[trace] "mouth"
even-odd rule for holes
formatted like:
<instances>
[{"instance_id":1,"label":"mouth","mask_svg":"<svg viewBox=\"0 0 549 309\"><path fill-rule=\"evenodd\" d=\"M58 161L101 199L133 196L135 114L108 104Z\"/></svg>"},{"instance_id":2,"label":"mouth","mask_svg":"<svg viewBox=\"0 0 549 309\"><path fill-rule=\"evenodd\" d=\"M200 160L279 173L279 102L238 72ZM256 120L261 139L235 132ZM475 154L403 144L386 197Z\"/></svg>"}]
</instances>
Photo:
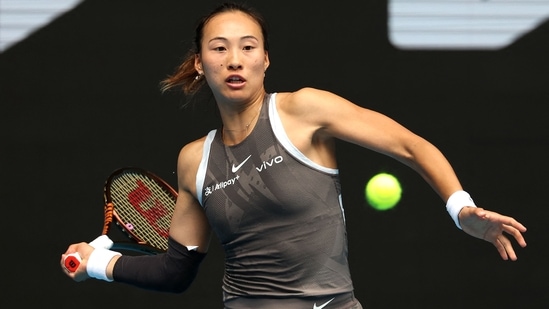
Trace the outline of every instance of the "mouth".
<instances>
[{"instance_id":1,"label":"mouth","mask_svg":"<svg viewBox=\"0 0 549 309\"><path fill-rule=\"evenodd\" d=\"M241 84L245 82L245 79L243 77L236 75L230 75L226 80L227 83L232 84Z\"/></svg>"}]
</instances>

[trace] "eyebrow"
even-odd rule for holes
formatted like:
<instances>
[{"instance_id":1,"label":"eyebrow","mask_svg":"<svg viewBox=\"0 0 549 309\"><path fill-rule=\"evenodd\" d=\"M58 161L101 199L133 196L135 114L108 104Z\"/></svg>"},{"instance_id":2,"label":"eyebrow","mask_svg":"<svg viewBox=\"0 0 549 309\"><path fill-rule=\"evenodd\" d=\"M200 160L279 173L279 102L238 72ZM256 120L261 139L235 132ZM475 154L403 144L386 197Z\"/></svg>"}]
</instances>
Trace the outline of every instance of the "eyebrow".
<instances>
[{"instance_id":1,"label":"eyebrow","mask_svg":"<svg viewBox=\"0 0 549 309\"><path fill-rule=\"evenodd\" d=\"M240 40L252 39L258 41L260 40L255 37L256 36L251 35L248 35L241 37ZM228 39L224 37L215 37L209 40L209 42L211 42L217 40L228 41Z\"/></svg>"}]
</instances>

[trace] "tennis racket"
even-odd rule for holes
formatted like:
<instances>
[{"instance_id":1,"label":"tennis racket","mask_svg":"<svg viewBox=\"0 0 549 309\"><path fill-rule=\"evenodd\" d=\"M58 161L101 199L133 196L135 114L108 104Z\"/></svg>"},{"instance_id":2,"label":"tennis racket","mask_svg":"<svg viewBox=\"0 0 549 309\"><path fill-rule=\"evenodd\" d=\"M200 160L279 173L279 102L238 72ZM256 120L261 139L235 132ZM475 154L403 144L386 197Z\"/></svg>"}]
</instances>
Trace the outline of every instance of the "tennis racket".
<instances>
[{"instance_id":1,"label":"tennis racket","mask_svg":"<svg viewBox=\"0 0 549 309\"><path fill-rule=\"evenodd\" d=\"M136 167L125 167L116 170L108 176L104 186L104 220L103 229L100 237L89 243L94 247L102 247L107 249L133 251L138 253L151 255L165 252L168 247L168 238L169 228L177 196L177 192L165 181L151 172ZM67 270L74 272L78 267L81 260L77 253L66 256L64 263ZM124 241L112 241L109 236L113 236L111 228L115 224L125 237Z\"/></svg>"}]
</instances>

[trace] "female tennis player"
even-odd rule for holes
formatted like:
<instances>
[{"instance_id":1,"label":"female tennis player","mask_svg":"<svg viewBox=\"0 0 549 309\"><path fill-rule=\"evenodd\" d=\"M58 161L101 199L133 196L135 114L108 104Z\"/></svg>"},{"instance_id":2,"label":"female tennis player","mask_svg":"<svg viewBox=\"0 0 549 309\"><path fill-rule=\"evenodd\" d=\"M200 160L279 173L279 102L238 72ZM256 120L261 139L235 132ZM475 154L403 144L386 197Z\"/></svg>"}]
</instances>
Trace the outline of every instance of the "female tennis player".
<instances>
[{"instance_id":1,"label":"female tennis player","mask_svg":"<svg viewBox=\"0 0 549 309\"><path fill-rule=\"evenodd\" d=\"M471 197L462 187L452 167L442 153L432 144L383 114L364 108L333 93L319 89L305 88L292 92L266 92L264 85L265 74L270 64L268 38L264 19L254 10L243 5L227 3L220 6L198 22L193 49L178 69L163 82L163 90L180 89L188 96L207 86L215 99L223 125L183 147L178 158L178 196L170 228L168 253L151 256L128 256L103 248L94 248L85 243L72 244L62 256L76 252L83 258L76 272L63 271L76 282L91 278L127 283L145 289L181 293L191 284L206 253L212 232L221 240L225 255L225 271L222 287L225 308L295 309L300 308L363 308L355 296L348 262L346 230L334 141L338 139L390 156L415 170L441 198L455 224L467 234L491 243L504 260L517 260L512 241L523 247L527 245L522 235L527 229L513 218L476 206Z\"/></svg>"}]
</instances>

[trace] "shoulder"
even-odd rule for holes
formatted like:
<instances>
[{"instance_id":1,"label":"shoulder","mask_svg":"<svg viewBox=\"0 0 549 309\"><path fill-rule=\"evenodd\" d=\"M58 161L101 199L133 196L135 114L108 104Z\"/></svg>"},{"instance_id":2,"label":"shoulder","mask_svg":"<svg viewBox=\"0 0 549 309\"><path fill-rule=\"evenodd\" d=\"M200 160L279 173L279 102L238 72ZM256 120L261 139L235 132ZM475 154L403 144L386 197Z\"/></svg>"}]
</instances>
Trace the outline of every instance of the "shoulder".
<instances>
[{"instance_id":1,"label":"shoulder","mask_svg":"<svg viewBox=\"0 0 549 309\"><path fill-rule=\"evenodd\" d=\"M277 109L279 113L291 116L313 118L320 120L328 116L343 104L348 102L347 100L331 92L324 90L310 87L306 87L292 92L285 92L277 93L276 102L277 100Z\"/></svg>"},{"instance_id":2,"label":"shoulder","mask_svg":"<svg viewBox=\"0 0 549 309\"><path fill-rule=\"evenodd\" d=\"M178 165L188 166L193 164L193 162L197 164L200 162L202 155L203 147L206 139L206 135L185 145L181 149L179 153L178 160Z\"/></svg>"},{"instance_id":3,"label":"shoulder","mask_svg":"<svg viewBox=\"0 0 549 309\"><path fill-rule=\"evenodd\" d=\"M314 101L314 99L323 95L327 93L327 91L315 88L309 87L304 87L292 92L278 92L276 95L278 105L292 105Z\"/></svg>"},{"instance_id":4,"label":"shoulder","mask_svg":"<svg viewBox=\"0 0 549 309\"><path fill-rule=\"evenodd\" d=\"M182 147L179 153L177 161L177 170L179 185L188 189L194 187L194 180L200 163L202 158L203 148L206 136L191 142Z\"/></svg>"},{"instance_id":5,"label":"shoulder","mask_svg":"<svg viewBox=\"0 0 549 309\"><path fill-rule=\"evenodd\" d=\"M282 92L278 93L276 98L277 102L277 106L281 107L285 109L292 108L309 108L328 104L332 103L336 103L337 101L344 100L343 98L331 92L324 90L316 88L309 87L305 87L292 92Z\"/></svg>"}]
</instances>

